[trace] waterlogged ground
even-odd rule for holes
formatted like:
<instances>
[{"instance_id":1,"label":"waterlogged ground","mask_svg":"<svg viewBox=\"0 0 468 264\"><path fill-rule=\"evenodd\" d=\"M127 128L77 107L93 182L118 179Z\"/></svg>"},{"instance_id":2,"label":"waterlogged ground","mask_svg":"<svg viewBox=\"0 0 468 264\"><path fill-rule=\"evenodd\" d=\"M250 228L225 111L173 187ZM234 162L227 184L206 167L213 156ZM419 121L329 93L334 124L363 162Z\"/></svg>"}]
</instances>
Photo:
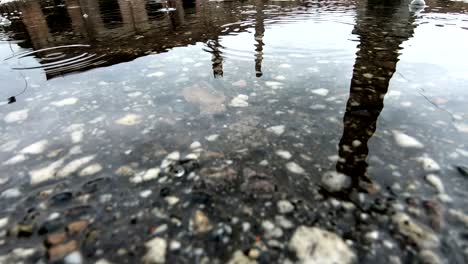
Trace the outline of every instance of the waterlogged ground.
<instances>
[{"instance_id":1,"label":"waterlogged ground","mask_svg":"<svg viewBox=\"0 0 468 264\"><path fill-rule=\"evenodd\" d=\"M468 263L468 106L468 54L465 47L468 42L468 4L463 1L428 1L425 7L410 6L408 1L156 1L130 0L6 2L1 8L0 77L0 263L376 263Z\"/></svg>"}]
</instances>

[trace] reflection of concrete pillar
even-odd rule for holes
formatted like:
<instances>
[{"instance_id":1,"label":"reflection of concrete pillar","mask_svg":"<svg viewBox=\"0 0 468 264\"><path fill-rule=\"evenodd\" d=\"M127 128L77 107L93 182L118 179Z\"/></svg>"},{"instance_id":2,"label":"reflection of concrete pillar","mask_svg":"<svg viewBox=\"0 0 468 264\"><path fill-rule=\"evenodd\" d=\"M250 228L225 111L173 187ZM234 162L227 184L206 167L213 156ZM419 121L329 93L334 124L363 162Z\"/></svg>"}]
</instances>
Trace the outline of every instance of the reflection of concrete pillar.
<instances>
[{"instance_id":1,"label":"reflection of concrete pillar","mask_svg":"<svg viewBox=\"0 0 468 264\"><path fill-rule=\"evenodd\" d=\"M83 15L79 1L80 0L65 0L66 8L67 6L67 11L71 19L72 27L74 31L75 32L80 34L83 36L87 37L88 35L87 33L85 21Z\"/></svg>"},{"instance_id":2,"label":"reflection of concrete pillar","mask_svg":"<svg viewBox=\"0 0 468 264\"><path fill-rule=\"evenodd\" d=\"M263 49L264 44L263 39L265 30L264 25L263 2L262 0L256 0L256 10L255 29L255 33L254 35L256 43L255 46L255 67L256 75L257 77L261 77L263 73L262 73Z\"/></svg>"},{"instance_id":3,"label":"reflection of concrete pillar","mask_svg":"<svg viewBox=\"0 0 468 264\"><path fill-rule=\"evenodd\" d=\"M143 0L118 0L119 5L122 18L125 29L130 29L138 31L143 31L148 30L150 26L148 21L148 17L146 7L146 2Z\"/></svg>"},{"instance_id":4,"label":"reflection of concrete pillar","mask_svg":"<svg viewBox=\"0 0 468 264\"><path fill-rule=\"evenodd\" d=\"M48 26L45 18L40 6L39 2L35 1L29 1L21 4L22 20L25 26L31 40L34 49L39 49L44 48L48 46L49 42L50 35Z\"/></svg>"},{"instance_id":5,"label":"reflection of concrete pillar","mask_svg":"<svg viewBox=\"0 0 468 264\"><path fill-rule=\"evenodd\" d=\"M95 0L79 0L80 4L81 2L82 11L86 17L85 19L88 31L88 32L93 34L98 35L104 32L105 28L101 17L99 6L99 1Z\"/></svg>"},{"instance_id":6,"label":"reflection of concrete pillar","mask_svg":"<svg viewBox=\"0 0 468 264\"><path fill-rule=\"evenodd\" d=\"M384 97L387 92L390 80L395 71L398 60L398 50L403 42L412 37L414 29L413 18L408 11L408 1L393 1L370 0L361 2L357 9L356 26L352 32L360 36L359 50L357 53L350 88L350 93L343 121L343 134L339 144L339 155L342 160L337 163L336 170L352 177L354 186L369 187L366 183L370 183L370 179L367 174L368 141L375 132L377 120L383 108Z\"/></svg>"},{"instance_id":7,"label":"reflection of concrete pillar","mask_svg":"<svg viewBox=\"0 0 468 264\"><path fill-rule=\"evenodd\" d=\"M168 0L168 7L177 9L173 12L170 12L171 20L173 24L176 24L173 26L179 26L185 23L185 14L182 1L180 0Z\"/></svg>"}]
</instances>

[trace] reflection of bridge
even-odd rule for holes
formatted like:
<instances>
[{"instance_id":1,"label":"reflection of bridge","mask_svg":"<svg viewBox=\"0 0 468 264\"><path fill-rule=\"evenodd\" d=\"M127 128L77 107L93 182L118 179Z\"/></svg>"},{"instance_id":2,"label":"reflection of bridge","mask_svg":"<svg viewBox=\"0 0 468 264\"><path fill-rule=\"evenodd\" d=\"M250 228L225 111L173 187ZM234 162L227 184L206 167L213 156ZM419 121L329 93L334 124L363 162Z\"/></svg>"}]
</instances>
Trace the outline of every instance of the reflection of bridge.
<instances>
[{"instance_id":1,"label":"reflection of bridge","mask_svg":"<svg viewBox=\"0 0 468 264\"><path fill-rule=\"evenodd\" d=\"M264 0L252 0L245 4L255 4L258 15L247 18L248 14L232 11L242 3L232 1L226 2L210 2L206 0L172 0L156 2L141 0L64 0L63 5L45 6L41 0L32 0L23 2L13 2L8 5L2 6L2 11L18 10L22 12L21 19L14 21L13 29L15 34L28 41L18 44L25 48L41 49L72 44L88 44L92 46L86 52L96 55L93 60L86 63L81 63L82 67L64 67L54 71L46 70L47 79L70 72L105 66L132 60L150 53L158 53L167 51L175 47L186 46L200 42L207 43L209 52L213 54L213 72L215 76L222 76L222 64L223 60L219 42L220 36L242 32L255 24L256 56L255 60L257 75L261 77L261 69L264 25L262 11ZM43 63L40 57L48 54L38 53L39 61ZM296 5L295 1L286 5ZM235 23L244 20L248 23Z\"/></svg>"}]
</instances>

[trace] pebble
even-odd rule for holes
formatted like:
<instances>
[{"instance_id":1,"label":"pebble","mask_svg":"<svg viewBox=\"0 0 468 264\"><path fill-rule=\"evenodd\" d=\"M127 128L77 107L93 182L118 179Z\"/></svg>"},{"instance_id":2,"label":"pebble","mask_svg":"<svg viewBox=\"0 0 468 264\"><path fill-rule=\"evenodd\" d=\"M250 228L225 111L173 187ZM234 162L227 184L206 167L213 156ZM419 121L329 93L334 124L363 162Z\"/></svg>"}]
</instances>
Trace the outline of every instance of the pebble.
<instances>
[{"instance_id":1,"label":"pebble","mask_svg":"<svg viewBox=\"0 0 468 264\"><path fill-rule=\"evenodd\" d=\"M436 234L435 234L427 227L422 224L417 222L410 218L406 213L398 212L392 217L392 221L397 225L399 232L407 237L420 248L436 248L439 244L439 240Z\"/></svg>"},{"instance_id":2,"label":"pebble","mask_svg":"<svg viewBox=\"0 0 468 264\"><path fill-rule=\"evenodd\" d=\"M147 190L140 192L139 196L142 198L148 198L152 193L152 191L150 190Z\"/></svg>"},{"instance_id":3,"label":"pebble","mask_svg":"<svg viewBox=\"0 0 468 264\"><path fill-rule=\"evenodd\" d=\"M329 90L324 88L320 88L318 89L312 90L311 92L318 95L323 96L327 96L329 92Z\"/></svg>"},{"instance_id":4,"label":"pebble","mask_svg":"<svg viewBox=\"0 0 468 264\"><path fill-rule=\"evenodd\" d=\"M76 104L78 102L78 98L72 97L68 98L66 98L62 100L58 101L51 102L50 104L57 107L62 107Z\"/></svg>"},{"instance_id":5,"label":"pebble","mask_svg":"<svg viewBox=\"0 0 468 264\"><path fill-rule=\"evenodd\" d=\"M315 227L300 226L295 231L289 243L289 248L296 253L300 263L321 263L326 264L341 263L346 264L354 263L356 257L354 253L344 241L344 240L334 233Z\"/></svg>"},{"instance_id":6,"label":"pebble","mask_svg":"<svg viewBox=\"0 0 468 264\"><path fill-rule=\"evenodd\" d=\"M26 156L22 154L19 154L15 156L4 162L2 163L5 165L12 165L20 163L26 160L27 158Z\"/></svg>"},{"instance_id":7,"label":"pebble","mask_svg":"<svg viewBox=\"0 0 468 264\"><path fill-rule=\"evenodd\" d=\"M7 123L12 123L21 122L27 119L28 117L29 110L25 109L24 110L20 110L11 112L6 115L5 114L4 121Z\"/></svg>"},{"instance_id":8,"label":"pebble","mask_svg":"<svg viewBox=\"0 0 468 264\"><path fill-rule=\"evenodd\" d=\"M441 180L437 175L433 174L429 174L426 176L426 180L440 193L445 193L444 185L443 184Z\"/></svg>"},{"instance_id":9,"label":"pebble","mask_svg":"<svg viewBox=\"0 0 468 264\"><path fill-rule=\"evenodd\" d=\"M4 218L0 218L0 229L5 228L9 221L9 218L7 217L2 217Z\"/></svg>"},{"instance_id":10,"label":"pebble","mask_svg":"<svg viewBox=\"0 0 468 264\"><path fill-rule=\"evenodd\" d=\"M266 129L267 132L273 133L278 136L282 135L285 131L285 126L283 125L276 125L278 126L273 126Z\"/></svg>"},{"instance_id":11,"label":"pebble","mask_svg":"<svg viewBox=\"0 0 468 264\"><path fill-rule=\"evenodd\" d=\"M402 132L397 130L393 130L392 132L395 140L398 146L405 148L411 148L420 149L424 148L424 145L416 139Z\"/></svg>"},{"instance_id":12,"label":"pebble","mask_svg":"<svg viewBox=\"0 0 468 264\"><path fill-rule=\"evenodd\" d=\"M82 264L83 262L83 258L80 252L79 251L75 251L67 255L64 259L64 263L67 264Z\"/></svg>"},{"instance_id":13,"label":"pebble","mask_svg":"<svg viewBox=\"0 0 468 264\"><path fill-rule=\"evenodd\" d=\"M321 179L321 182L323 186L327 191L332 192L338 192L349 187L351 184L351 179L347 176L341 173L334 171L329 171L325 173L324 173Z\"/></svg>"},{"instance_id":14,"label":"pebble","mask_svg":"<svg viewBox=\"0 0 468 264\"><path fill-rule=\"evenodd\" d=\"M424 171L429 172L436 172L441 170L441 168L439 164L435 161L432 159L428 157L419 157L421 158L417 158L417 161L421 163L424 170Z\"/></svg>"},{"instance_id":15,"label":"pebble","mask_svg":"<svg viewBox=\"0 0 468 264\"><path fill-rule=\"evenodd\" d=\"M42 140L37 142L36 142L24 148L20 151L20 153L25 154L40 154L44 152L47 146L48 142L47 140Z\"/></svg>"},{"instance_id":16,"label":"pebble","mask_svg":"<svg viewBox=\"0 0 468 264\"><path fill-rule=\"evenodd\" d=\"M419 252L419 257L421 261L421 263L426 264L439 264L443 263L437 254L429 250L423 250Z\"/></svg>"},{"instance_id":17,"label":"pebble","mask_svg":"<svg viewBox=\"0 0 468 264\"><path fill-rule=\"evenodd\" d=\"M97 163L94 163L86 167L79 172L79 176L83 176L82 177L86 176L90 176L98 173L103 169L101 165Z\"/></svg>"},{"instance_id":18,"label":"pebble","mask_svg":"<svg viewBox=\"0 0 468 264\"><path fill-rule=\"evenodd\" d=\"M196 234L200 234L205 233L210 231L213 227L210 220L207 215L203 212L199 210L196 210L191 220L191 225L193 230Z\"/></svg>"},{"instance_id":19,"label":"pebble","mask_svg":"<svg viewBox=\"0 0 468 264\"><path fill-rule=\"evenodd\" d=\"M130 126L132 126L141 123L142 119L141 116L140 116L136 114L128 114L117 120L114 122L119 125Z\"/></svg>"},{"instance_id":20,"label":"pebble","mask_svg":"<svg viewBox=\"0 0 468 264\"><path fill-rule=\"evenodd\" d=\"M219 135L217 134L213 134L205 137L206 140L211 142L216 141L219 137Z\"/></svg>"},{"instance_id":21,"label":"pebble","mask_svg":"<svg viewBox=\"0 0 468 264\"><path fill-rule=\"evenodd\" d=\"M290 162L286 163L286 168L291 172L297 174L305 174L305 170L300 166L297 163L293 162Z\"/></svg>"},{"instance_id":22,"label":"pebble","mask_svg":"<svg viewBox=\"0 0 468 264\"><path fill-rule=\"evenodd\" d=\"M457 219L457 220L465 225L465 228L468 228L468 214L466 214L461 211L456 210L452 209L451 209L448 211L450 215Z\"/></svg>"},{"instance_id":23,"label":"pebble","mask_svg":"<svg viewBox=\"0 0 468 264\"><path fill-rule=\"evenodd\" d=\"M87 220L77 220L79 221L75 221L67 225L67 231L70 235L77 234L81 233L84 229L86 229L89 224L89 221Z\"/></svg>"},{"instance_id":24,"label":"pebble","mask_svg":"<svg viewBox=\"0 0 468 264\"><path fill-rule=\"evenodd\" d=\"M59 232L61 233L56 233L50 234L47 236L46 241L45 240L46 245L50 246L54 246L63 242L66 240L67 236L65 232Z\"/></svg>"},{"instance_id":25,"label":"pebble","mask_svg":"<svg viewBox=\"0 0 468 264\"><path fill-rule=\"evenodd\" d=\"M169 196L165 197L165 201L169 204L168 205L172 206L178 203L181 200L178 197L174 196Z\"/></svg>"},{"instance_id":26,"label":"pebble","mask_svg":"<svg viewBox=\"0 0 468 264\"><path fill-rule=\"evenodd\" d=\"M198 141L194 141L192 144L191 142L190 149L194 150L192 149L198 149L202 147L201 143Z\"/></svg>"},{"instance_id":27,"label":"pebble","mask_svg":"<svg viewBox=\"0 0 468 264\"><path fill-rule=\"evenodd\" d=\"M240 94L232 99L229 104L232 107L240 107L238 108L244 107L248 107L249 103L247 101L249 97L246 95Z\"/></svg>"},{"instance_id":28,"label":"pebble","mask_svg":"<svg viewBox=\"0 0 468 264\"><path fill-rule=\"evenodd\" d=\"M4 191L0 194L0 198L9 199L20 197L22 193L21 192L18 188L11 188Z\"/></svg>"},{"instance_id":29,"label":"pebble","mask_svg":"<svg viewBox=\"0 0 468 264\"><path fill-rule=\"evenodd\" d=\"M289 151L283 150L278 150L274 153L280 157L287 160L291 158L292 156L292 155Z\"/></svg>"},{"instance_id":30,"label":"pebble","mask_svg":"<svg viewBox=\"0 0 468 264\"><path fill-rule=\"evenodd\" d=\"M167 242L164 238L155 237L145 243L145 247L147 248L147 251L142 260L144 264L161 264L166 262L166 258Z\"/></svg>"},{"instance_id":31,"label":"pebble","mask_svg":"<svg viewBox=\"0 0 468 264\"><path fill-rule=\"evenodd\" d=\"M72 240L68 242L63 244L57 245L53 247L48 250L48 254L49 260L54 261L61 259L72 252L76 250L78 246L77 242L74 240Z\"/></svg>"},{"instance_id":32,"label":"pebble","mask_svg":"<svg viewBox=\"0 0 468 264\"><path fill-rule=\"evenodd\" d=\"M160 168L153 168L148 170L143 174L142 179L143 181L147 181L152 180L158 177L160 173Z\"/></svg>"},{"instance_id":33,"label":"pebble","mask_svg":"<svg viewBox=\"0 0 468 264\"><path fill-rule=\"evenodd\" d=\"M81 158L76 159L72 161L67 164L61 169L57 172L57 176L60 177L66 177L74 173L79 170L79 168L88 163L95 158L95 155L88 155L90 156L85 156Z\"/></svg>"},{"instance_id":34,"label":"pebble","mask_svg":"<svg viewBox=\"0 0 468 264\"><path fill-rule=\"evenodd\" d=\"M252 260L246 256L245 255L241 250L236 250L230 260L226 263L229 264L256 264L257 262L253 260Z\"/></svg>"},{"instance_id":35,"label":"pebble","mask_svg":"<svg viewBox=\"0 0 468 264\"><path fill-rule=\"evenodd\" d=\"M169 247L171 249L169 250L175 251L180 249L181 248L181 244L180 242L176 240L172 240Z\"/></svg>"},{"instance_id":36,"label":"pebble","mask_svg":"<svg viewBox=\"0 0 468 264\"><path fill-rule=\"evenodd\" d=\"M278 211L282 214L287 214L294 211L295 208L293 204L290 202L286 200L281 200L277 202Z\"/></svg>"}]
</instances>

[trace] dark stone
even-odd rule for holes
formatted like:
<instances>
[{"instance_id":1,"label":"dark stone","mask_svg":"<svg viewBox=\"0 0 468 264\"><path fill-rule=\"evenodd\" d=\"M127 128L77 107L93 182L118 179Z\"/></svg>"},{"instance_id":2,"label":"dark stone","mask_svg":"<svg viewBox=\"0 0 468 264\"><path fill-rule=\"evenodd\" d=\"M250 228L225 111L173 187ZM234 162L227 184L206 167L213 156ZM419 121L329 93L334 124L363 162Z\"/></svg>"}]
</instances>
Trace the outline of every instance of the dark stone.
<instances>
[{"instance_id":1,"label":"dark stone","mask_svg":"<svg viewBox=\"0 0 468 264\"><path fill-rule=\"evenodd\" d=\"M51 221L47 221L42 224L38 230L38 234L41 235L43 235L49 233L54 232L62 228L63 228L64 224L61 220L53 220Z\"/></svg>"},{"instance_id":2,"label":"dark stone","mask_svg":"<svg viewBox=\"0 0 468 264\"><path fill-rule=\"evenodd\" d=\"M55 206L62 205L70 201L73 197L73 196L72 192L64 192L53 195L50 199L49 202L51 206Z\"/></svg>"},{"instance_id":3,"label":"dark stone","mask_svg":"<svg viewBox=\"0 0 468 264\"><path fill-rule=\"evenodd\" d=\"M165 197L169 195L171 191L169 187L165 187L160 190L160 195L161 197Z\"/></svg>"},{"instance_id":4,"label":"dark stone","mask_svg":"<svg viewBox=\"0 0 468 264\"><path fill-rule=\"evenodd\" d=\"M89 181L84 184L83 183L82 190L86 193L93 193L97 191L103 187L104 186L110 183L110 179L106 177L100 177L102 178L97 178Z\"/></svg>"}]
</instances>

